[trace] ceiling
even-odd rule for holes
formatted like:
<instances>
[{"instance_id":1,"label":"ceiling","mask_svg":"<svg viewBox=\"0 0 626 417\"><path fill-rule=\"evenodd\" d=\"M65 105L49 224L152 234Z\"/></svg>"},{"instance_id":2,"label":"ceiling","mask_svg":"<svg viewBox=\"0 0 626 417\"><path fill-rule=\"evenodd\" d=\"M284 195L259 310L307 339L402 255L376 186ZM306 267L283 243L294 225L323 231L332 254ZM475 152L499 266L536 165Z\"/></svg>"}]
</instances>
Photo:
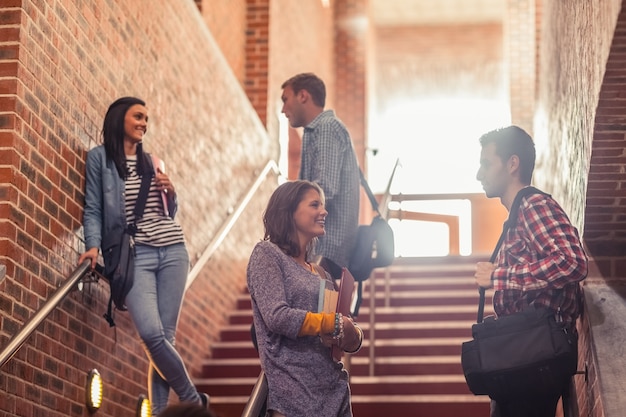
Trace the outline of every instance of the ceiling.
<instances>
[{"instance_id":1,"label":"ceiling","mask_svg":"<svg viewBox=\"0 0 626 417\"><path fill-rule=\"evenodd\" d=\"M416 25L481 23L502 21L506 3L502 0L369 0L371 15L376 25L381 26Z\"/></svg>"}]
</instances>

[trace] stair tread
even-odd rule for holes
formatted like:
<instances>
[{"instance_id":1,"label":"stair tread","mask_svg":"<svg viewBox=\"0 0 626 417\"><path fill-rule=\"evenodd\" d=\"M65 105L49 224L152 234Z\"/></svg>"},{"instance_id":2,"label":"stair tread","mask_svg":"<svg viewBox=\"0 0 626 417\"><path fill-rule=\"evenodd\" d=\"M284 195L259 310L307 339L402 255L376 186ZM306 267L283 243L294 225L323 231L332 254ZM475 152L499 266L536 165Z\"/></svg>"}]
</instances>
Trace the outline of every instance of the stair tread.
<instances>
[{"instance_id":1,"label":"stair tread","mask_svg":"<svg viewBox=\"0 0 626 417\"><path fill-rule=\"evenodd\" d=\"M476 305L472 304L443 306L431 305L433 306L377 306L375 309L375 315L402 314L434 314L457 313L477 313L477 302ZM360 316L365 316L369 315L370 309L368 305L368 299L364 298L363 303L359 310ZM232 317L242 317L251 318L253 313L249 310L244 311L237 311L229 315ZM490 305L485 305L485 315L493 314L493 309ZM249 324L243 325L248 327L249 330Z\"/></svg>"},{"instance_id":2,"label":"stair tread","mask_svg":"<svg viewBox=\"0 0 626 417\"><path fill-rule=\"evenodd\" d=\"M462 289L458 290L454 289L441 289L435 290L425 289L423 290L405 290L394 293L392 298L396 299L417 298L415 299L430 298L434 298L438 296L447 298L456 297L476 297L478 300L478 293L476 289ZM386 293L380 291L375 294L375 298L386 298ZM237 299L248 301L250 297L247 295L240 295Z\"/></svg>"},{"instance_id":3,"label":"stair tread","mask_svg":"<svg viewBox=\"0 0 626 417\"><path fill-rule=\"evenodd\" d=\"M377 357L373 360L375 364L424 364L422 363L431 364L456 363L460 363L461 359L459 355L442 355L440 356L404 356L382 357ZM369 357L351 356L351 365L360 364L368 364L371 362Z\"/></svg>"},{"instance_id":4,"label":"stair tread","mask_svg":"<svg viewBox=\"0 0 626 417\"><path fill-rule=\"evenodd\" d=\"M488 397L484 396L478 396L470 394L430 394L426 395L423 394L419 395L352 395L351 398L352 403L380 402L389 403L412 403L421 402L425 403L436 402L441 402L450 403L448 402L461 403L473 402L480 403L489 403L490 401Z\"/></svg>"},{"instance_id":5,"label":"stair tread","mask_svg":"<svg viewBox=\"0 0 626 417\"><path fill-rule=\"evenodd\" d=\"M436 321L430 320L429 321L409 322L379 322L375 323L375 330L396 330L419 329L451 329L458 328L471 329L471 326L476 322L471 320L440 320ZM230 325L223 329L226 331L242 331L249 332L250 326L248 325ZM361 323L357 321L362 330L368 330L370 327L370 323L365 321Z\"/></svg>"},{"instance_id":6,"label":"stair tread","mask_svg":"<svg viewBox=\"0 0 626 417\"><path fill-rule=\"evenodd\" d=\"M440 345L461 344L469 339L466 337L435 337L431 338L397 338L385 340L386 339L379 339L375 340L375 346L413 346L411 345L419 346ZM213 346L222 348L229 347L233 348L244 347L251 347L253 342L249 341L219 341L214 343ZM367 346L369 342L366 338L363 342L363 346Z\"/></svg>"},{"instance_id":7,"label":"stair tread","mask_svg":"<svg viewBox=\"0 0 626 417\"><path fill-rule=\"evenodd\" d=\"M365 403L378 402L401 403L413 403L446 402L463 403L468 402L489 403L489 398L485 396L477 396L469 394L431 394L425 395L422 394L418 395L351 395L351 403ZM249 397L245 396L211 396L211 404L244 404L248 402Z\"/></svg>"},{"instance_id":8,"label":"stair tread","mask_svg":"<svg viewBox=\"0 0 626 417\"><path fill-rule=\"evenodd\" d=\"M465 382L464 375L451 374L447 375L443 375L393 375L371 376L351 376L350 380L352 384L378 384L383 383L387 384L392 383L396 384L429 383ZM198 378L194 381L196 385L219 385L224 386L231 385L254 385L257 381L257 377L223 377L218 378Z\"/></svg>"},{"instance_id":9,"label":"stair tread","mask_svg":"<svg viewBox=\"0 0 626 417\"><path fill-rule=\"evenodd\" d=\"M465 383L465 379L463 375L454 374L444 375L392 375L370 376L350 376L350 384L392 384L390 383L397 384L428 383L438 383L461 382Z\"/></svg>"},{"instance_id":10,"label":"stair tread","mask_svg":"<svg viewBox=\"0 0 626 417\"><path fill-rule=\"evenodd\" d=\"M419 364L423 363L430 364L453 363L461 363L461 357L458 355L441 355L437 356L402 356L380 357L374 358L374 363L379 365L392 364ZM261 362L259 358L215 358L207 359L202 362L203 366L218 365L246 366L253 365L260 365ZM358 356L358 354L350 357L351 364L370 364L370 358L366 356Z\"/></svg>"}]
</instances>

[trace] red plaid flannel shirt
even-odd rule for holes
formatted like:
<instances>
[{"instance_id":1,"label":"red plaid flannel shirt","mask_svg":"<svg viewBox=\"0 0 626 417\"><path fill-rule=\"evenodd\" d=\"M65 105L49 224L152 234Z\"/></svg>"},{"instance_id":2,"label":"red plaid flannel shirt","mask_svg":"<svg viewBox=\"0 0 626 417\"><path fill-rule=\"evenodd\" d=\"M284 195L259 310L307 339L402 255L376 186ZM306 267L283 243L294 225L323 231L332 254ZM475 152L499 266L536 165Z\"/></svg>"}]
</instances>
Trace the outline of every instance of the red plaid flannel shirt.
<instances>
[{"instance_id":1,"label":"red plaid flannel shirt","mask_svg":"<svg viewBox=\"0 0 626 417\"><path fill-rule=\"evenodd\" d=\"M558 203L548 195L532 194L522 199L518 214L516 227L509 229L496 258L496 267L492 275L493 284L495 291L493 299L494 309L497 315L508 315L521 310L531 303L550 308L556 312L560 309L564 321L572 323L578 315L579 282L587 276L587 258L579 238L578 232Z\"/></svg>"}]
</instances>

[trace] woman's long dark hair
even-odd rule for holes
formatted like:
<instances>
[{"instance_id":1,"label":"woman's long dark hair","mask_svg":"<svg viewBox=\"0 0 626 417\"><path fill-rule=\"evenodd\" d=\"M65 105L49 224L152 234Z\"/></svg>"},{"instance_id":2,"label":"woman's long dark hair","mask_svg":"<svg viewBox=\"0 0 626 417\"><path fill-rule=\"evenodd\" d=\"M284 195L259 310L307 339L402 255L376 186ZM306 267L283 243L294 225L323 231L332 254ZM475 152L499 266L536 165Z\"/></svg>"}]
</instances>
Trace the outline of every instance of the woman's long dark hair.
<instances>
[{"instance_id":1,"label":"woman's long dark hair","mask_svg":"<svg viewBox=\"0 0 626 417\"><path fill-rule=\"evenodd\" d=\"M129 108L134 105L140 105L145 106L145 102L139 98L133 97L121 97L113 102L109 107L105 115L102 131L103 142L107 157L113 161L120 177L125 180L127 176L126 157L124 150L124 139L125 133L124 126L125 116ZM141 142L137 147L137 172L141 177L145 166Z\"/></svg>"},{"instance_id":2,"label":"woman's long dark hair","mask_svg":"<svg viewBox=\"0 0 626 417\"><path fill-rule=\"evenodd\" d=\"M268 240L276 245L286 254L292 257L296 257L300 255L300 251L295 222L293 216L304 196L306 192L312 189L318 192L323 202L324 194L321 188L313 182L302 180L286 182L279 186L271 196L266 209L263 215L263 221L265 229L264 240ZM318 240L314 239L311 243L312 245Z\"/></svg>"}]
</instances>

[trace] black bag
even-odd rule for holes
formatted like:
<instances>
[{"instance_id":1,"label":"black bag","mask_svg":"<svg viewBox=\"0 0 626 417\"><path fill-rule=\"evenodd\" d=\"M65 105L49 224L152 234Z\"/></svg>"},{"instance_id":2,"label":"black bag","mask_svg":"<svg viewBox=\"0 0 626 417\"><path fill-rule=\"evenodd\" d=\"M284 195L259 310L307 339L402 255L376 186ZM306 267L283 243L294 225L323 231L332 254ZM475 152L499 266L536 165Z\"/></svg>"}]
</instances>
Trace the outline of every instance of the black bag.
<instances>
[{"instance_id":1,"label":"black bag","mask_svg":"<svg viewBox=\"0 0 626 417\"><path fill-rule=\"evenodd\" d=\"M357 317L362 300L362 282L368 279L374 268L390 266L395 257L395 248L393 231L387 221L380 212L378 203L365 178L363 172L359 170L361 184L366 192L374 210L377 214L373 219L370 225L359 225L355 243L350 259L348 269L354 278L357 284L357 294L354 309L352 313L353 317Z\"/></svg>"},{"instance_id":2,"label":"black bag","mask_svg":"<svg viewBox=\"0 0 626 417\"><path fill-rule=\"evenodd\" d=\"M115 239L112 245L105 245L103 240L104 275L108 279L110 287L110 294L107 311L103 316L111 327L115 326L113 314L113 303L118 311L126 311L125 298L132 288L134 281L134 272L135 250L134 237L137 230L136 224L132 223L117 237L115 232L108 239ZM140 188L134 210L135 221L142 217L150 186L154 172L150 158L147 154L141 153L143 160L144 168Z\"/></svg>"},{"instance_id":3,"label":"black bag","mask_svg":"<svg viewBox=\"0 0 626 417\"><path fill-rule=\"evenodd\" d=\"M545 308L536 308L532 305L524 311L514 314L497 318L489 317L483 322L472 325L473 340L462 343L462 366L468 387L475 395L487 395L497 401L515 398L529 398L544 393L560 393L567 385L570 378L576 373L577 363L577 338L574 333L556 321L553 312Z\"/></svg>"},{"instance_id":4,"label":"black bag","mask_svg":"<svg viewBox=\"0 0 626 417\"><path fill-rule=\"evenodd\" d=\"M463 343L461 362L468 388L476 395L487 395L497 401L518 398L527 398L544 393L566 394L560 391L566 389L569 379L576 373L577 363L577 338L573 328L569 329L555 319L554 312L546 308L536 308L532 304L523 311L510 315L497 318L489 316L483 323L483 317L485 298L485 288L479 288L480 297L477 321L472 327L473 340ZM522 197L530 194L542 192L532 187L527 187L519 192L512 204L510 213L491 258L493 263L508 229L514 227Z\"/></svg>"},{"instance_id":5,"label":"black bag","mask_svg":"<svg viewBox=\"0 0 626 417\"><path fill-rule=\"evenodd\" d=\"M394 236L393 232L386 219L383 218L379 210L378 203L363 175L361 170L360 175L361 183L366 192L374 210L378 215L374 217L370 225L359 225L355 245L352 251L348 268L355 279L355 281L360 282L368 279L374 268L388 266L393 262L395 255Z\"/></svg>"},{"instance_id":6,"label":"black bag","mask_svg":"<svg viewBox=\"0 0 626 417\"><path fill-rule=\"evenodd\" d=\"M363 281L369 278L374 268L388 266L392 263L395 256L394 237L393 231L385 219L378 215L372 219L371 225L360 225L357 232L356 242L350 260L349 270L357 281Z\"/></svg>"},{"instance_id":7,"label":"black bag","mask_svg":"<svg viewBox=\"0 0 626 417\"><path fill-rule=\"evenodd\" d=\"M110 286L110 300L115 304L115 308L122 311L126 311L125 298L133 286L134 278L134 268L135 248L134 241L135 229L132 224L129 229L124 230L121 236L119 244L109 249L108 254L103 257L109 262L105 262L105 276L108 278Z\"/></svg>"}]
</instances>

